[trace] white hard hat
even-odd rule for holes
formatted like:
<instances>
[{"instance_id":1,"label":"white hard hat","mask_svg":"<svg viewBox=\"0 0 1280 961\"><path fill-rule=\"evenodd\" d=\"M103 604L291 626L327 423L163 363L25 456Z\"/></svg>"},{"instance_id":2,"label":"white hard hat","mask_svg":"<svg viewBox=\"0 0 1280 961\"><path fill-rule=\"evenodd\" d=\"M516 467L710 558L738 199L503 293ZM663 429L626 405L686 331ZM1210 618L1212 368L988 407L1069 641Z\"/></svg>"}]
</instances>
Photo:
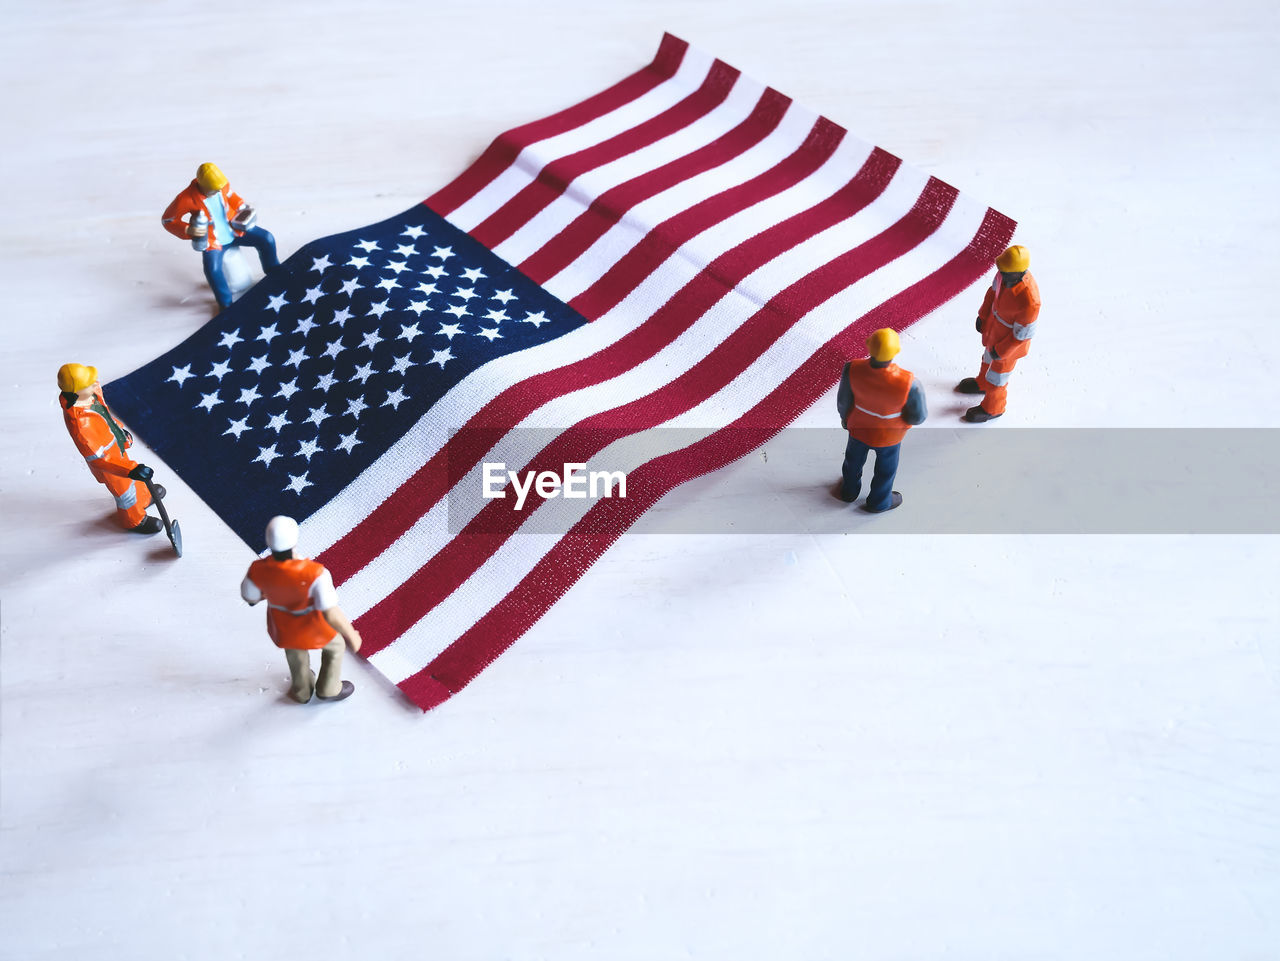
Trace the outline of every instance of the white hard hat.
<instances>
[{"instance_id":1,"label":"white hard hat","mask_svg":"<svg viewBox=\"0 0 1280 961\"><path fill-rule=\"evenodd\" d=\"M299 528L297 522L292 518L285 516L276 516L271 519L266 527L265 536L267 547L274 552L281 552L291 550L296 546L299 536Z\"/></svg>"}]
</instances>

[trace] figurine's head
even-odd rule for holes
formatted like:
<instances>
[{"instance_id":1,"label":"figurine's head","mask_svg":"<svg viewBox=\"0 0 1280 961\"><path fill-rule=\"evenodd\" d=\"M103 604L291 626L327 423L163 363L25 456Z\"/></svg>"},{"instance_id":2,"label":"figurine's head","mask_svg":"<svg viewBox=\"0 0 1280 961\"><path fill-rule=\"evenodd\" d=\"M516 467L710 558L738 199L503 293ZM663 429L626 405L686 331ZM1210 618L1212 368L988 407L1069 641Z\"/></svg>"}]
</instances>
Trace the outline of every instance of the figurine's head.
<instances>
[{"instance_id":1,"label":"figurine's head","mask_svg":"<svg viewBox=\"0 0 1280 961\"><path fill-rule=\"evenodd\" d=\"M229 182L216 164L207 161L198 167L195 179L200 189L206 194L211 194L222 190Z\"/></svg>"},{"instance_id":2,"label":"figurine's head","mask_svg":"<svg viewBox=\"0 0 1280 961\"><path fill-rule=\"evenodd\" d=\"M1013 245L1006 249L996 260L996 266L1003 276L1006 283L1017 283L1029 268L1029 253L1026 247L1019 245Z\"/></svg>"},{"instance_id":3,"label":"figurine's head","mask_svg":"<svg viewBox=\"0 0 1280 961\"><path fill-rule=\"evenodd\" d=\"M265 533L265 538L268 549L279 559L279 555L292 552L298 542L299 534L299 528L297 522L292 518L280 515L272 518L268 523Z\"/></svg>"},{"instance_id":4,"label":"figurine's head","mask_svg":"<svg viewBox=\"0 0 1280 961\"><path fill-rule=\"evenodd\" d=\"M57 385L62 392L79 394L80 392L90 388L98 381L98 373L95 367L74 363L69 363L61 366L57 373Z\"/></svg>"},{"instance_id":5,"label":"figurine's head","mask_svg":"<svg viewBox=\"0 0 1280 961\"><path fill-rule=\"evenodd\" d=\"M889 363L900 351L900 339L898 333L891 328L884 328L874 332L868 339L866 343L867 349L872 360L881 363Z\"/></svg>"}]
</instances>

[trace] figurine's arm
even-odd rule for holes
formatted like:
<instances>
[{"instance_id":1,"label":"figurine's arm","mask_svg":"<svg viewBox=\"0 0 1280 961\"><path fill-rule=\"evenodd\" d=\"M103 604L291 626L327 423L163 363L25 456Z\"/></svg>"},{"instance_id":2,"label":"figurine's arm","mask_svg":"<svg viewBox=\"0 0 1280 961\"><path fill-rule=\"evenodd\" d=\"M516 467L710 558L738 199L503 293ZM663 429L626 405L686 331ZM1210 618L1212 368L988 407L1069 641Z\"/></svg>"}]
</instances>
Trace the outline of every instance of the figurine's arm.
<instances>
[{"instance_id":1,"label":"figurine's arm","mask_svg":"<svg viewBox=\"0 0 1280 961\"><path fill-rule=\"evenodd\" d=\"M189 239L188 228L188 222L184 218L193 213L184 191L176 197L165 210L162 215L162 225L168 232L181 239Z\"/></svg>"},{"instance_id":2,"label":"figurine's arm","mask_svg":"<svg viewBox=\"0 0 1280 961\"><path fill-rule=\"evenodd\" d=\"M854 399L849 377L850 364L846 363L842 369L841 378L837 395L837 408L840 418L841 427L846 427L848 416L853 407Z\"/></svg>"},{"instance_id":3,"label":"figurine's arm","mask_svg":"<svg viewBox=\"0 0 1280 961\"><path fill-rule=\"evenodd\" d=\"M341 609L335 606L322 612L327 623L342 636L353 653L359 651L362 643L362 638L360 634L354 627Z\"/></svg>"},{"instance_id":4,"label":"figurine's arm","mask_svg":"<svg viewBox=\"0 0 1280 961\"><path fill-rule=\"evenodd\" d=\"M319 610L327 623L342 636L352 652L358 652L362 643L362 637L338 605L338 600L331 575L326 568L316 579L311 586L310 593L314 606Z\"/></svg>"},{"instance_id":5,"label":"figurine's arm","mask_svg":"<svg viewBox=\"0 0 1280 961\"><path fill-rule=\"evenodd\" d=\"M927 416L927 410L924 391L918 382L913 377L906 403L903 408L901 416L906 423L913 426L923 423Z\"/></svg>"},{"instance_id":6,"label":"figurine's arm","mask_svg":"<svg viewBox=\"0 0 1280 961\"><path fill-rule=\"evenodd\" d=\"M1003 302L998 314L998 320L993 319L994 326L990 349L1001 359L1016 361L1029 353L1030 342L1035 332L1034 326L1039 310L1039 303L1028 295L1018 299L1010 298Z\"/></svg>"},{"instance_id":7,"label":"figurine's arm","mask_svg":"<svg viewBox=\"0 0 1280 961\"><path fill-rule=\"evenodd\" d=\"M120 452L114 437L108 432L95 436L82 427L71 431L71 435L76 447L91 468L99 472L127 478L140 465ZM94 442L99 440L103 442L98 447L94 447Z\"/></svg>"},{"instance_id":8,"label":"figurine's arm","mask_svg":"<svg viewBox=\"0 0 1280 961\"><path fill-rule=\"evenodd\" d=\"M982 305L977 315L976 330L981 333L987 320L991 317L991 311L995 295L992 287L988 287L986 291Z\"/></svg>"},{"instance_id":9,"label":"figurine's arm","mask_svg":"<svg viewBox=\"0 0 1280 961\"><path fill-rule=\"evenodd\" d=\"M241 595L245 602L251 606L255 605L263 600L263 595L254 582L246 575L242 582L240 589Z\"/></svg>"}]
</instances>

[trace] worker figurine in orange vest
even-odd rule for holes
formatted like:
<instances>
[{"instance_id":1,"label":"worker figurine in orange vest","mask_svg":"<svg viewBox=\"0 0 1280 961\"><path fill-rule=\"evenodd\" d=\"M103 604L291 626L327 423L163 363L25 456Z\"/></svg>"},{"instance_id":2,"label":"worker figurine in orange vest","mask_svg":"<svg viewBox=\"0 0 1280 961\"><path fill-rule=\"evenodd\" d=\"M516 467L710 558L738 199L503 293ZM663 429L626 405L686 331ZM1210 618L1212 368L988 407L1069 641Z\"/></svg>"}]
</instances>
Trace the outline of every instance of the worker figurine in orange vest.
<instances>
[{"instance_id":1,"label":"worker figurine in orange vest","mask_svg":"<svg viewBox=\"0 0 1280 961\"><path fill-rule=\"evenodd\" d=\"M132 435L118 424L103 399L96 367L69 362L58 369L56 377L68 432L96 479L107 487L115 499L117 522L126 530L142 534L154 534L162 529L161 520L145 513L153 501L145 483L152 477L152 469L133 460L126 453L133 443ZM162 498L165 492L162 486L154 485L157 497Z\"/></svg>"},{"instance_id":2,"label":"worker figurine in orange vest","mask_svg":"<svg viewBox=\"0 0 1280 961\"><path fill-rule=\"evenodd\" d=\"M354 653L361 648L361 636L340 608L331 576L325 567L316 561L293 556L299 535L298 523L290 517L276 516L268 522L265 537L272 556L253 561L241 585L241 596L250 606L266 599L268 633L276 645L284 650L291 674L290 698L300 703L307 703L314 693L320 700L335 701L347 698L354 690L353 683L340 679L345 642ZM309 665L311 650L321 650L321 664L318 678Z\"/></svg>"},{"instance_id":3,"label":"worker figurine in orange vest","mask_svg":"<svg viewBox=\"0 0 1280 961\"><path fill-rule=\"evenodd\" d=\"M273 235L255 224L256 215L252 207L230 190L229 181L214 163L203 163L198 167L195 179L172 201L162 214L162 223L166 230L182 239L190 239L194 248L202 252L204 272L220 308L227 308L233 302L233 295L223 269L224 249L245 245L256 248L264 272L270 272L280 266Z\"/></svg>"},{"instance_id":4,"label":"worker figurine in orange vest","mask_svg":"<svg viewBox=\"0 0 1280 961\"><path fill-rule=\"evenodd\" d=\"M900 443L910 427L922 423L927 415L924 392L911 373L892 362L900 350L900 340L896 330L885 328L874 332L867 340L868 357L845 364L836 403L842 424L849 434L837 497L852 504L860 495L862 474L869 450L877 452L869 494L861 509L874 514L898 508L904 498L892 488L899 461Z\"/></svg>"},{"instance_id":5,"label":"worker figurine in orange vest","mask_svg":"<svg viewBox=\"0 0 1280 961\"><path fill-rule=\"evenodd\" d=\"M1028 354L1041 304L1038 285L1029 271L1029 253L1025 247L1016 244L1005 250L996 261L997 273L985 296L977 318L976 328L981 333L984 352L978 377L965 377L955 388L960 393L984 395L981 403L967 410L963 418L968 422L981 423L1001 416L1006 410L1007 384L1017 361Z\"/></svg>"}]
</instances>

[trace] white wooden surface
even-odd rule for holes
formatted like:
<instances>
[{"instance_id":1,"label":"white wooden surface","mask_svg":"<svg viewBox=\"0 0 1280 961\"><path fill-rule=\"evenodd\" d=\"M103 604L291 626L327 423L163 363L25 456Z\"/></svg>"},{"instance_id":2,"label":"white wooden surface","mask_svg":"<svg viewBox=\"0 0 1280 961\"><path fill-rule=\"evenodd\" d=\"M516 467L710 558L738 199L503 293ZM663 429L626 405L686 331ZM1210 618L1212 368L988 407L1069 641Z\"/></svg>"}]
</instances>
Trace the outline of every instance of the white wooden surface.
<instances>
[{"instance_id":1,"label":"white wooden surface","mask_svg":"<svg viewBox=\"0 0 1280 961\"><path fill-rule=\"evenodd\" d=\"M1265 2L896 3L514 3L10 3L3 3L4 379L7 416L0 616L0 958L444 958L448 959L1275 958L1280 950L1280 656L1276 537L628 536L531 634L446 707L423 716L361 664L350 664L358 695L341 705L300 709L283 701L284 663L235 591L250 552L175 478L163 472L190 551L175 564L162 543L118 535L60 424L53 373L71 359L119 376L182 339L211 315L198 258L159 228L159 213L201 160L217 160L289 253L310 239L396 214L449 180L501 130L568 105L644 64L667 28L1018 219L1046 300L1040 337L1017 373L1004 426L1276 427L1276 312L1277 12ZM936 426L957 423L949 385L975 365L974 290L913 328L901 359L927 383ZM661 509L692 512L759 465L749 461L671 495ZM802 490L753 510L831 509ZM1107 498L1106 465L1084 463L1076 480ZM899 487L927 491L906 449ZM829 397L803 422L829 424Z\"/></svg>"}]
</instances>

